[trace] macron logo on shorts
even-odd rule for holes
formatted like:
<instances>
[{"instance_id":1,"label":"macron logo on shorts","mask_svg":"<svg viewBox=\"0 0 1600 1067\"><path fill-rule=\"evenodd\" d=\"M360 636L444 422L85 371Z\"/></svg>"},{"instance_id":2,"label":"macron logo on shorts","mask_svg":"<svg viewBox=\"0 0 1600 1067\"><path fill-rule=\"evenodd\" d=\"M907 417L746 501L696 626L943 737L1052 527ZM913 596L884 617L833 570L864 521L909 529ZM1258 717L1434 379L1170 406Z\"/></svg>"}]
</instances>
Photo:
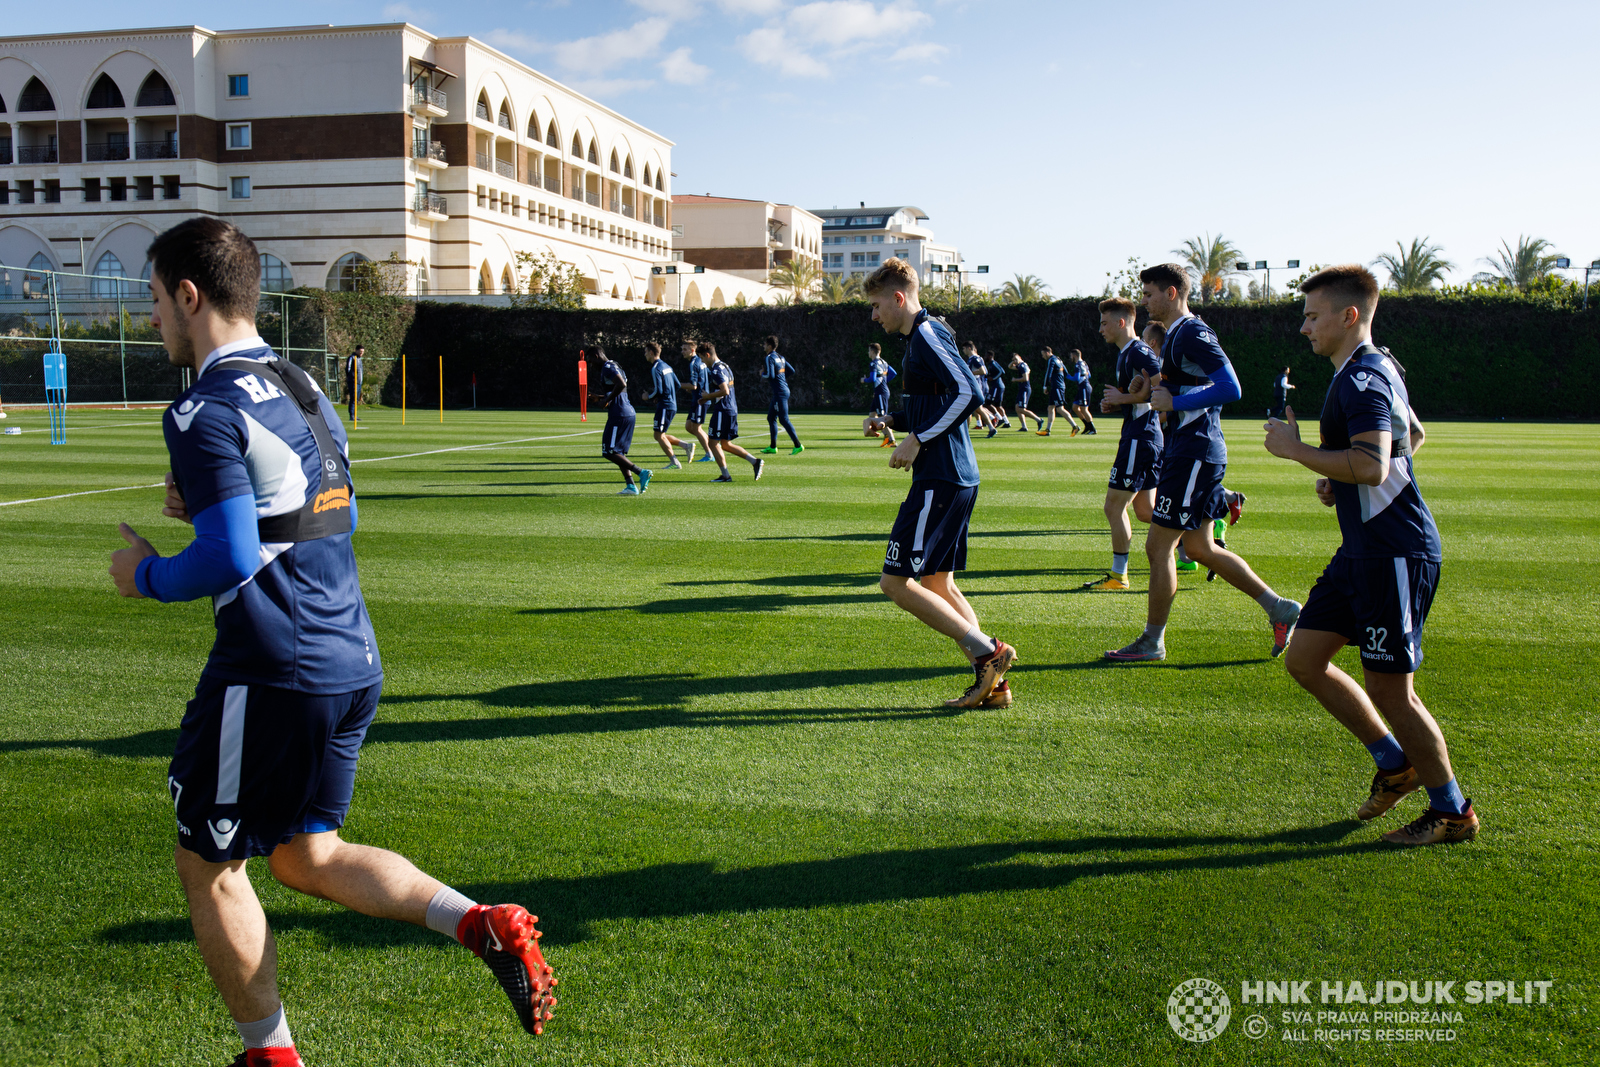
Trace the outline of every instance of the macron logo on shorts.
<instances>
[{"instance_id":1,"label":"macron logo on shorts","mask_svg":"<svg viewBox=\"0 0 1600 1067\"><path fill-rule=\"evenodd\" d=\"M241 823L225 818L207 822L207 826L216 845L219 850L226 851L230 847Z\"/></svg>"}]
</instances>

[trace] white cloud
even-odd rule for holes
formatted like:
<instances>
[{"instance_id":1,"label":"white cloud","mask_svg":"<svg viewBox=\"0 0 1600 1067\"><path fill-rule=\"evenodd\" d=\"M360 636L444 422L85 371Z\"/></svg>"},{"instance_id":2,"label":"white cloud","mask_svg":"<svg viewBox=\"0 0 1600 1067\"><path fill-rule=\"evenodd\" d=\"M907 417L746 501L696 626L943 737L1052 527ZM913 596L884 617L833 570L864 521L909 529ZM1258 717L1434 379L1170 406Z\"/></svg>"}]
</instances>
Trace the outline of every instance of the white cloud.
<instances>
[{"instance_id":1,"label":"white cloud","mask_svg":"<svg viewBox=\"0 0 1600 1067\"><path fill-rule=\"evenodd\" d=\"M646 79L619 79L574 79L567 82L572 88L593 99L602 100L615 97L654 86L654 81Z\"/></svg>"},{"instance_id":2,"label":"white cloud","mask_svg":"<svg viewBox=\"0 0 1600 1067\"><path fill-rule=\"evenodd\" d=\"M534 53L543 51L547 46L536 38L521 31L496 28L485 34L484 40L492 46L503 51L511 52Z\"/></svg>"},{"instance_id":3,"label":"white cloud","mask_svg":"<svg viewBox=\"0 0 1600 1067\"><path fill-rule=\"evenodd\" d=\"M929 74L922 76L918 79L919 83L932 87L948 87L951 83L942 78Z\"/></svg>"},{"instance_id":4,"label":"white cloud","mask_svg":"<svg viewBox=\"0 0 1600 1067\"><path fill-rule=\"evenodd\" d=\"M790 10L787 23L796 33L810 41L826 44L836 48L857 42L870 41L908 32L929 21L929 16L904 2L891 3L880 9L866 0L819 0Z\"/></svg>"},{"instance_id":5,"label":"white cloud","mask_svg":"<svg viewBox=\"0 0 1600 1067\"><path fill-rule=\"evenodd\" d=\"M899 49L890 56L891 61L920 62L937 61L950 51L945 46L930 42L925 42L905 46Z\"/></svg>"},{"instance_id":6,"label":"white cloud","mask_svg":"<svg viewBox=\"0 0 1600 1067\"><path fill-rule=\"evenodd\" d=\"M403 21L418 25L434 21L436 17L432 11L413 7L405 3L390 3L383 8L383 14L385 18L398 21Z\"/></svg>"},{"instance_id":7,"label":"white cloud","mask_svg":"<svg viewBox=\"0 0 1600 1067\"><path fill-rule=\"evenodd\" d=\"M690 57L691 49L687 47L682 47L668 54L660 64L665 79L673 84L689 85L701 83L709 74L711 68L694 62Z\"/></svg>"},{"instance_id":8,"label":"white cloud","mask_svg":"<svg viewBox=\"0 0 1600 1067\"><path fill-rule=\"evenodd\" d=\"M733 15L770 16L782 10L783 6L783 0L717 0L717 6L725 13Z\"/></svg>"},{"instance_id":9,"label":"white cloud","mask_svg":"<svg viewBox=\"0 0 1600 1067\"><path fill-rule=\"evenodd\" d=\"M825 77L830 73L827 66L791 41L781 27L768 26L753 31L738 40L741 51L754 62L775 67L783 74L800 77Z\"/></svg>"},{"instance_id":10,"label":"white cloud","mask_svg":"<svg viewBox=\"0 0 1600 1067\"><path fill-rule=\"evenodd\" d=\"M629 0L632 5L645 11L654 16L664 17L673 21L681 21L697 17L702 9L699 0Z\"/></svg>"},{"instance_id":11,"label":"white cloud","mask_svg":"<svg viewBox=\"0 0 1600 1067\"><path fill-rule=\"evenodd\" d=\"M556 61L563 68L580 71L603 71L624 63L648 57L659 48L670 26L668 19L657 17L644 20L624 29L601 35L561 43L554 47Z\"/></svg>"}]
</instances>

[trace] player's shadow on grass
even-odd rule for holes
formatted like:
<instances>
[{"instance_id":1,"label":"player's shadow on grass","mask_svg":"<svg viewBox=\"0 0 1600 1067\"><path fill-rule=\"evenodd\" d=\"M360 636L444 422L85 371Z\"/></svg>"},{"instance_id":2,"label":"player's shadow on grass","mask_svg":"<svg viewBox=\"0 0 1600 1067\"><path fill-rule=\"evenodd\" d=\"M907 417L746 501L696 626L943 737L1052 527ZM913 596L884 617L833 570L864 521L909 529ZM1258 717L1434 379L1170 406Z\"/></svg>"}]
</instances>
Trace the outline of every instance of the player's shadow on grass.
<instances>
[{"instance_id":1,"label":"player's shadow on grass","mask_svg":"<svg viewBox=\"0 0 1600 1067\"><path fill-rule=\"evenodd\" d=\"M859 594L825 594L803 595L780 593L665 599L634 605L552 607L519 609L518 615L553 615L627 611L643 614L737 614L778 612L787 608L860 603L884 600L883 594L875 588Z\"/></svg>"},{"instance_id":2,"label":"player's shadow on grass","mask_svg":"<svg viewBox=\"0 0 1600 1067\"><path fill-rule=\"evenodd\" d=\"M586 941L596 923L654 918L684 918L778 910L802 910L960 897L977 894L1061 889L1083 879L1251 869L1390 850L1379 840L1343 841L1361 823L1352 819L1260 835L1094 836L1071 839L1030 840L886 851L735 869L721 869L712 861L666 863L625 871L552 878L531 876L459 887L469 896L482 901L521 903L543 917L545 947ZM312 930L332 941L367 946L406 944L447 945L441 938L422 929L347 913L272 910L268 916L275 931ZM188 941L194 936L185 917L113 925L99 933L104 942L150 944ZM529 840L524 855L538 855L539 843Z\"/></svg>"},{"instance_id":3,"label":"player's shadow on grass","mask_svg":"<svg viewBox=\"0 0 1600 1067\"><path fill-rule=\"evenodd\" d=\"M1106 529L1102 527L1094 529L1054 529L987 531L969 531L968 538L1039 537L1089 535L1106 536ZM747 537L747 541L887 541L887 531L880 530L872 532L819 535L774 535Z\"/></svg>"}]
</instances>

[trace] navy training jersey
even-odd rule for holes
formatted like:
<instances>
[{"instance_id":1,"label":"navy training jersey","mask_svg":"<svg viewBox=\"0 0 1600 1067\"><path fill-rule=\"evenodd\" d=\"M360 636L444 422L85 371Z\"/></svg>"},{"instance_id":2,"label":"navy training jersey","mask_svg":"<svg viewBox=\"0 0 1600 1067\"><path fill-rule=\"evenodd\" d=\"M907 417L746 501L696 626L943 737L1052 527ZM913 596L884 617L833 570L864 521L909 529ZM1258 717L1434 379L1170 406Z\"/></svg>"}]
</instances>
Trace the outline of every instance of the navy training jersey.
<instances>
[{"instance_id":1,"label":"navy training jersey","mask_svg":"<svg viewBox=\"0 0 1600 1067\"><path fill-rule=\"evenodd\" d=\"M972 371L975 378L981 382L985 380L987 375L987 369L984 361L980 355L976 353L966 359L967 364Z\"/></svg>"},{"instance_id":2,"label":"navy training jersey","mask_svg":"<svg viewBox=\"0 0 1600 1067\"><path fill-rule=\"evenodd\" d=\"M1115 370L1115 377L1118 390L1126 394L1134 378L1142 375L1150 382L1161 369L1161 361L1153 351L1136 337L1118 353ZM1158 414L1147 402L1142 404L1126 404L1121 407L1123 422L1121 439L1153 443L1159 450L1163 437Z\"/></svg>"},{"instance_id":3,"label":"navy training jersey","mask_svg":"<svg viewBox=\"0 0 1600 1067\"><path fill-rule=\"evenodd\" d=\"M728 387L728 394L711 401L710 408L713 412L718 412L729 415L736 415L738 410L733 385L733 374L729 365L719 358L707 371L708 383L707 392L715 392L726 383Z\"/></svg>"},{"instance_id":4,"label":"navy training jersey","mask_svg":"<svg viewBox=\"0 0 1600 1067\"><path fill-rule=\"evenodd\" d=\"M996 388L1003 386L1004 382L1004 369L998 361L991 358L986 365L986 375L989 385Z\"/></svg>"},{"instance_id":5,"label":"navy training jersey","mask_svg":"<svg viewBox=\"0 0 1600 1067\"><path fill-rule=\"evenodd\" d=\"M982 404L983 393L979 376L961 359L948 326L924 310L918 312L908 341L901 376L906 428L918 438L921 448L912 466L913 481L925 479L947 481L963 487L979 485L979 469L967 429L967 419Z\"/></svg>"},{"instance_id":6,"label":"navy training jersey","mask_svg":"<svg viewBox=\"0 0 1600 1067\"><path fill-rule=\"evenodd\" d=\"M1046 361L1042 387L1048 391L1054 388L1064 388L1066 373L1065 364L1053 353Z\"/></svg>"},{"instance_id":7,"label":"navy training jersey","mask_svg":"<svg viewBox=\"0 0 1600 1067\"><path fill-rule=\"evenodd\" d=\"M610 359L606 359L601 368L602 382L607 395L616 389L617 395L608 406L608 415L620 417L634 416L635 412L627 391L627 377L619 365Z\"/></svg>"},{"instance_id":8,"label":"navy training jersey","mask_svg":"<svg viewBox=\"0 0 1600 1067\"><path fill-rule=\"evenodd\" d=\"M890 365L880 356L871 361L869 368L869 372L874 390L888 392L890 384Z\"/></svg>"},{"instance_id":9,"label":"navy training jersey","mask_svg":"<svg viewBox=\"0 0 1600 1067\"><path fill-rule=\"evenodd\" d=\"M1200 390L1211 384L1211 376L1222 368L1231 366L1215 335L1202 320L1190 314L1168 329L1162 352L1162 372L1165 386L1175 396ZM1227 452L1221 424L1221 406L1188 411L1174 411L1169 418L1166 455L1172 458L1201 460L1216 464L1226 464Z\"/></svg>"},{"instance_id":10,"label":"navy training jersey","mask_svg":"<svg viewBox=\"0 0 1600 1067\"><path fill-rule=\"evenodd\" d=\"M651 365L652 387L658 413L669 410L676 411L677 403L678 381L675 372L664 358L659 358Z\"/></svg>"},{"instance_id":11,"label":"navy training jersey","mask_svg":"<svg viewBox=\"0 0 1600 1067\"><path fill-rule=\"evenodd\" d=\"M1376 486L1350 484L1330 479L1342 538L1339 553L1350 558L1380 558L1405 557L1441 562L1442 548L1436 525L1414 479L1413 459L1409 454L1410 428L1413 422L1407 389L1395 363L1372 345L1363 345L1344 363L1331 382L1321 416L1321 449L1332 451L1347 450L1354 435L1387 428L1393 436L1386 480Z\"/></svg>"},{"instance_id":12,"label":"navy training jersey","mask_svg":"<svg viewBox=\"0 0 1600 1067\"><path fill-rule=\"evenodd\" d=\"M771 381L772 395L776 398L782 398L787 399L790 395L790 387L787 379L789 366L785 358L775 351L766 355L763 376Z\"/></svg>"},{"instance_id":13,"label":"navy training jersey","mask_svg":"<svg viewBox=\"0 0 1600 1067\"><path fill-rule=\"evenodd\" d=\"M312 694L340 694L365 688L382 680L382 668L372 626L360 588L350 532L294 543L267 542L260 545L260 566L251 578L213 599L216 639L203 674L229 683L263 685ZM233 497L252 494L258 520L298 512L322 485L321 457L313 434L296 400L261 378L240 370L214 367L222 359L264 362L278 359L258 337L250 345L226 346L208 360L196 382L166 410L161 423L175 479L191 516ZM318 404L348 474L348 439L331 403L319 391Z\"/></svg>"},{"instance_id":14,"label":"navy training jersey","mask_svg":"<svg viewBox=\"0 0 1600 1067\"><path fill-rule=\"evenodd\" d=\"M690 359L688 384L696 401L700 400L707 391L707 366L697 353Z\"/></svg>"}]
</instances>

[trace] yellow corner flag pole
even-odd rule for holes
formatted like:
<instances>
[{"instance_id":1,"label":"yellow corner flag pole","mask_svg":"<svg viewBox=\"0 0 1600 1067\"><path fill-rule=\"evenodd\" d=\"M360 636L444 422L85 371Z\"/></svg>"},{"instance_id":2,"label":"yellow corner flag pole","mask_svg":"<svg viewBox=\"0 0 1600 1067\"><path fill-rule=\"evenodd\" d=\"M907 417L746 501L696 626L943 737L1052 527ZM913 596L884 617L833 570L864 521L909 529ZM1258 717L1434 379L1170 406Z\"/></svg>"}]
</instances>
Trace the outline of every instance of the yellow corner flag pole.
<instances>
[{"instance_id":1,"label":"yellow corner flag pole","mask_svg":"<svg viewBox=\"0 0 1600 1067\"><path fill-rule=\"evenodd\" d=\"M406 387L406 355L402 352L402 424L406 425L406 408L407 404Z\"/></svg>"},{"instance_id":2,"label":"yellow corner flag pole","mask_svg":"<svg viewBox=\"0 0 1600 1067\"><path fill-rule=\"evenodd\" d=\"M443 422L443 384L442 361L442 355L439 358L439 420L442 425Z\"/></svg>"}]
</instances>

